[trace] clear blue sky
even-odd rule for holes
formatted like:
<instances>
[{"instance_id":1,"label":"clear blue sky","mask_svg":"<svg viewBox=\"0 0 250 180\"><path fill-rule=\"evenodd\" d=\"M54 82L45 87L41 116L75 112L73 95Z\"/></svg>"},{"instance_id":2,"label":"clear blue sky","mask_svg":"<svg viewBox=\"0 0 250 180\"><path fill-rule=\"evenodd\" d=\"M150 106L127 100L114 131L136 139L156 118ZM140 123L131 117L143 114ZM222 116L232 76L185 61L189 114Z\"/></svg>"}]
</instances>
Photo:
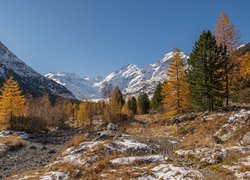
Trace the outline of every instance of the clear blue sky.
<instances>
[{"instance_id":1,"label":"clear blue sky","mask_svg":"<svg viewBox=\"0 0 250 180\"><path fill-rule=\"evenodd\" d=\"M177 47L181 49L187 53L191 52L193 44L203 30L213 30L219 15L222 11L229 15L230 19L241 32L243 43L250 42L250 0L0 0L0 40L29 65L42 74L59 71L75 72L83 76L91 76L106 75L126 64L136 64L140 66L157 61L166 53Z\"/></svg>"}]
</instances>

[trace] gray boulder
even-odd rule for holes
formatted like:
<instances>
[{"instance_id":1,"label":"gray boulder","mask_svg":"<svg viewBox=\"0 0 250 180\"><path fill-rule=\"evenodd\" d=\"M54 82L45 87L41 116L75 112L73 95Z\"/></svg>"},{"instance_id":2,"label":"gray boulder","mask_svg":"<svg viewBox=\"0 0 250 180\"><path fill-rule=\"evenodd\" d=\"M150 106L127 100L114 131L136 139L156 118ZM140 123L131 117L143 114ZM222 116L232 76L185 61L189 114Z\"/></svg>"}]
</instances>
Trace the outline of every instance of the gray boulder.
<instances>
[{"instance_id":1,"label":"gray boulder","mask_svg":"<svg viewBox=\"0 0 250 180\"><path fill-rule=\"evenodd\" d=\"M242 141L243 141L244 144L250 144L250 132L247 132L243 137Z\"/></svg>"},{"instance_id":2,"label":"gray boulder","mask_svg":"<svg viewBox=\"0 0 250 180\"><path fill-rule=\"evenodd\" d=\"M117 129L117 124L113 123L109 123L107 127L107 130L112 131L116 131Z\"/></svg>"}]
</instances>

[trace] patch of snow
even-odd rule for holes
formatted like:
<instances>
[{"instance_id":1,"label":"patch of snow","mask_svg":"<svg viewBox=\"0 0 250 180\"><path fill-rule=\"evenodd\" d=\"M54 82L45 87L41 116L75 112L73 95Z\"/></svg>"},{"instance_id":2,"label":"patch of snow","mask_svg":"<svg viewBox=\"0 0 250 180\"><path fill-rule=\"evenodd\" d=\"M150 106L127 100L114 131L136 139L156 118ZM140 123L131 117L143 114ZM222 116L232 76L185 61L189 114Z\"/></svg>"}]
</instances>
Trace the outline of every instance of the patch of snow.
<instances>
[{"instance_id":1,"label":"patch of snow","mask_svg":"<svg viewBox=\"0 0 250 180\"><path fill-rule=\"evenodd\" d=\"M26 140L29 138L29 134L26 133L22 131L0 131L0 137L16 136L18 136L23 139Z\"/></svg>"},{"instance_id":2,"label":"patch of snow","mask_svg":"<svg viewBox=\"0 0 250 180\"><path fill-rule=\"evenodd\" d=\"M236 130L244 125L248 119L250 115L250 110L247 110L243 109L239 111L234 113L230 116L228 120L228 121L213 135L217 137L222 141L226 141L230 139L234 134L234 133Z\"/></svg>"},{"instance_id":3,"label":"patch of snow","mask_svg":"<svg viewBox=\"0 0 250 180\"><path fill-rule=\"evenodd\" d=\"M162 155L148 155L150 156L146 156L140 157L141 156L126 157L116 158L109 161L113 164L112 165L116 166L121 165L128 165L140 162L145 163L152 163L163 162L167 160L168 160L168 158Z\"/></svg>"},{"instance_id":4,"label":"patch of snow","mask_svg":"<svg viewBox=\"0 0 250 180\"><path fill-rule=\"evenodd\" d=\"M151 169L152 173L151 175L144 175L138 178L138 180L145 180L143 179L152 180L158 179L169 180L174 180L193 179L197 179L201 180L204 179L204 176L198 171L191 168L183 167L178 167L171 164L161 164Z\"/></svg>"},{"instance_id":5,"label":"patch of snow","mask_svg":"<svg viewBox=\"0 0 250 180\"><path fill-rule=\"evenodd\" d=\"M234 175L237 179L241 180L250 179L250 171L246 171L244 172L240 171L241 166L250 166L250 156L243 158L238 161L240 162L235 162L235 164L230 166L228 165L223 165L222 168L226 169L234 173Z\"/></svg>"},{"instance_id":6,"label":"patch of snow","mask_svg":"<svg viewBox=\"0 0 250 180\"><path fill-rule=\"evenodd\" d=\"M59 157L56 161L49 165L49 166L53 166L53 165L58 163L65 162L73 164L78 164L82 165L86 164L86 160L83 158L82 157L87 151L92 150L93 150L98 146L104 143L103 141L97 141L93 142L83 142L78 146L80 147L76 148L71 147L67 149L62 153L62 157Z\"/></svg>"},{"instance_id":7,"label":"patch of snow","mask_svg":"<svg viewBox=\"0 0 250 180\"><path fill-rule=\"evenodd\" d=\"M70 179L68 173L62 172L49 172L47 173L43 176L40 177L40 180L66 180Z\"/></svg>"},{"instance_id":8,"label":"patch of snow","mask_svg":"<svg viewBox=\"0 0 250 180\"><path fill-rule=\"evenodd\" d=\"M120 137L112 143L107 146L110 149L114 151L120 151L124 152L126 151L139 153L140 152L145 152L143 153L150 152L151 150L151 148L147 145L143 143L141 143L135 140L129 138L129 136L122 136L124 137Z\"/></svg>"},{"instance_id":9,"label":"patch of snow","mask_svg":"<svg viewBox=\"0 0 250 180\"><path fill-rule=\"evenodd\" d=\"M212 149L206 148L196 148L192 150L179 150L175 152L176 154L181 155L185 155L189 154L194 156L196 158L200 160L200 162L202 162L208 164L217 164L223 161L226 156L226 150L220 147L216 147L214 148L210 148Z\"/></svg>"}]
</instances>

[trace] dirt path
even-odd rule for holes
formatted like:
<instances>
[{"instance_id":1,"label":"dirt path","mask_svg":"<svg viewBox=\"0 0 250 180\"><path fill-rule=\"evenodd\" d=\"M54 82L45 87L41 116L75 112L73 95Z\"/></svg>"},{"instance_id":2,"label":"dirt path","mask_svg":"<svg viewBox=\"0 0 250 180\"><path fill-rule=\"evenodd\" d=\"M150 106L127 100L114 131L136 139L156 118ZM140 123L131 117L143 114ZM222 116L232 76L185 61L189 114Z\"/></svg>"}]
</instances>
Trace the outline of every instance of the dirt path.
<instances>
[{"instance_id":1,"label":"dirt path","mask_svg":"<svg viewBox=\"0 0 250 180\"><path fill-rule=\"evenodd\" d=\"M8 151L0 155L0 179L7 177L16 172L34 169L44 166L53 161L53 159L57 151L62 147L65 142L73 136L79 134L84 133L73 129L69 129L65 130L52 133L49 133L45 135L40 135L32 136L26 141L26 145L18 150Z\"/></svg>"}]
</instances>

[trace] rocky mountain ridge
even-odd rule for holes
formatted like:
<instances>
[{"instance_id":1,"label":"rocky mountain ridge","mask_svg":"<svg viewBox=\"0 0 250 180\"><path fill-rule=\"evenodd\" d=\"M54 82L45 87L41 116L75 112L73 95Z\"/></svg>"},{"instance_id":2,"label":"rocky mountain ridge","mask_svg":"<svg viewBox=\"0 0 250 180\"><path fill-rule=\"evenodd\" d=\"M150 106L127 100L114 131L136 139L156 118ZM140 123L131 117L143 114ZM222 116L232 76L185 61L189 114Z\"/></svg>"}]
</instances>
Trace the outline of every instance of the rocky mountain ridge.
<instances>
[{"instance_id":1,"label":"rocky mountain ridge","mask_svg":"<svg viewBox=\"0 0 250 180\"><path fill-rule=\"evenodd\" d=\"M152 64L148 64L141 68L136 65L130 64L124 66L119 70L111 73L105 77L101 78L80 77L80 76L74 73L66 73L64 72L50 73L45 76L64 86L74 94L77 99L82 100L86 99L93 100L106 99L111 91L115 86L119 86L119 87L125 96L138 96L142 93L146 93L151 97L158 83L163 81L167 78L166 71L173 57L173 51L164 56L161 60L156 63ZM182 52L181 55L185 62L187 62L188 56Z\"/></svg>"},{"instance_id":2,"label":"rocky mountain ridge","mask_svg":"<svg viewBox=\"0 0 250 180\"><path fill-rule=\"evenodd\" d=\"M15 80L17 80L25 94L37 95L41 95L45 93L58 96L57 95L68 98L74 98L74 95L68 90L63 86L50 79L45 77L27 65L13 53L0 41L0 84L2 85L9 76L14 76Z\"/></svg>"}]
</instances>

